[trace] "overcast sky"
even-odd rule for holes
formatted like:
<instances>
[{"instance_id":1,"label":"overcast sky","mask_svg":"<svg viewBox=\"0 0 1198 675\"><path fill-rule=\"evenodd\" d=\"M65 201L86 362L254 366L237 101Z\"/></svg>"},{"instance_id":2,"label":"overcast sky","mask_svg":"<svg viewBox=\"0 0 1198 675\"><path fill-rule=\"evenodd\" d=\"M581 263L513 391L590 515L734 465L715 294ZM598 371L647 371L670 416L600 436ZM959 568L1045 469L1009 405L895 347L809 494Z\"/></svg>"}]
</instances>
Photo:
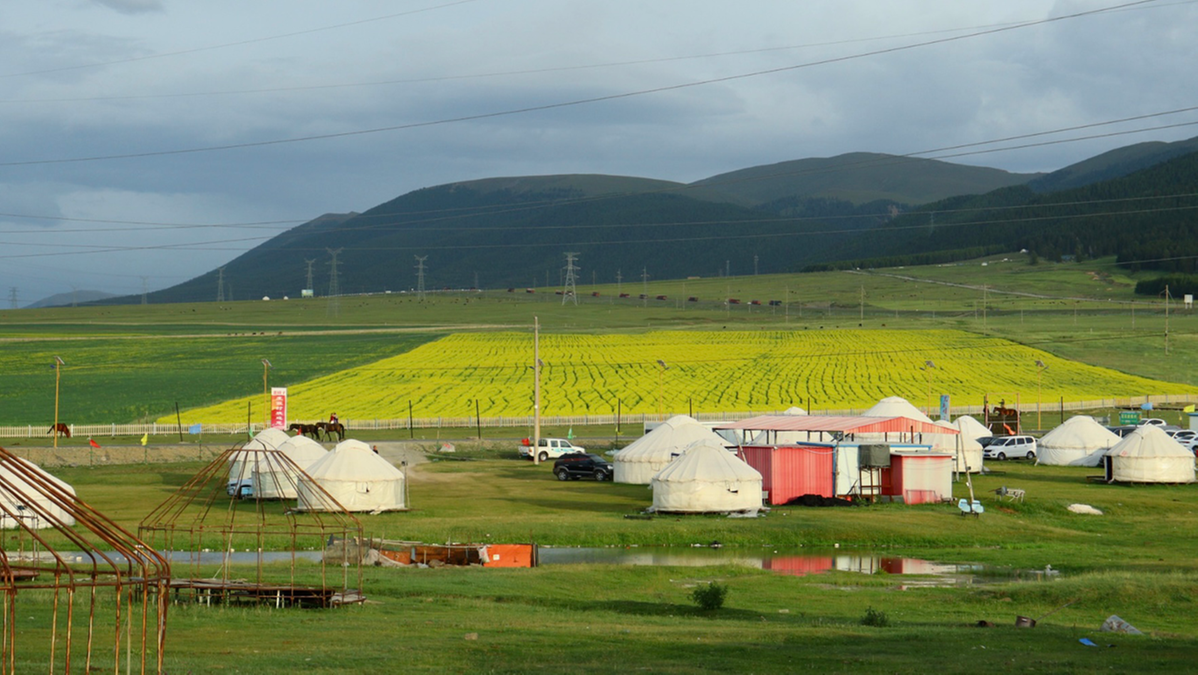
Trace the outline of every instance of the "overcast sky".
<instances>
[{"instance_id":1,"label":"overcast sky","mask_svg":"<svg viewBox=\"0 0 1198 675\"><path fill-rule=\"evenodd\" d=\"M0 4L0 297L5 308L15 286L21 305L74 287L128 294L172 285L212 269L286 228L327 212L361 211L417 188L484 177L560 173L606 173L689 181L748 166L858 151L904 154L1198 107L1194 70L1198 60L1198 2L1189 1L983 0L395 0L9 0ZM1019 171L1048 171L1131 142L1198 137L1198 111L1060 133L1012 143L1037 147L957 157L947 160ZM1123 9L1046 21L1122 5ZM1043 143L1099 135L1081 142Z\"/></svg>"}]
</instances>

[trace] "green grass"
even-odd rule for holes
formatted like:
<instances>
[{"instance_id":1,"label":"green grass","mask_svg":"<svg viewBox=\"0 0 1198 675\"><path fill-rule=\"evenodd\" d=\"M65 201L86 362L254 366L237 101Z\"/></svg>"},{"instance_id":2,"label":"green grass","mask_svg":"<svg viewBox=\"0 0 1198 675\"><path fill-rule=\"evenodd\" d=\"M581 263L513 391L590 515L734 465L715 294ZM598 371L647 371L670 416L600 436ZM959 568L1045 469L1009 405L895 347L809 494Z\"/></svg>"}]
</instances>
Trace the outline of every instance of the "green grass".
<instances>
[{"instance_id":1,"label":"green grass","mask_svg":"<svg viewBox=\"0 0 1198 675\"><path fill-rule=\"evenodd\" d=\"M422 464L412 475L413 512L362 516L369 535L437 541L537 541L546 544L685 546L717 540L747 553L784 547L813 552L870 553L989 564L996 583L948 588L924 588L901 576L836 572L799 578L743 567L545 566L529 570L367 568L365 575L366 605L326 611L176 605L170 609L167 659L169 672L503 672L722 671L745 672L991 672L1017 670L1082 673L1098 670L1188 672L1198 643L1192 618L1198 595L1198 545L1190 534L1198 524L1198 486L1107 486L1084 481L1094 469L1032 466L1024 462L993 463L994 475L973 479L988 511L979 519L959 517L953 505L918 506L882 505L857 509L778 508L762 519L660 517L649 521L624 519L651 502L647 487L552 479L548 468L516 460L486 459ZM129 525L200 467L200 463L60 469L82 498ZM703 612L689 599L695 587L714 581L729 589L723 609ZM1118 614L1149 634L1137 637L1098 633L1097 628L1109 614ZM1057 581L1005 581L1020 572L1050 565L1062 571ZM989 491L1002 485L1024 488L1025 503L997 503ZM1063 508L1078 501L1104 509L1104 516L1076 516ZM1072 601L1030 630L1014 628L1015 616L1039 617ZM887 614L887 628L860 625L870 607ZM1086 636L1102 646L1088 649L1076 641Z\"/></svg>"}]
</instances>

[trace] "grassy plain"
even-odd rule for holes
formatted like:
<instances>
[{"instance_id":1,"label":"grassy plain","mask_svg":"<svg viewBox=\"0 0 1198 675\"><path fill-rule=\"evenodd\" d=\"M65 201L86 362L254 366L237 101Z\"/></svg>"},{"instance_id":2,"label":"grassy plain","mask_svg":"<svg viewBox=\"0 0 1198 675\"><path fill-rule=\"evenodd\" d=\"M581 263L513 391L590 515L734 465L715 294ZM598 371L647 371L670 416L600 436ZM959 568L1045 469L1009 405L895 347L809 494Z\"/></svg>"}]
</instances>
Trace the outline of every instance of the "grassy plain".
<instances>
[{"instance_id":1,"label":"grassy plain","mask_svg":"<svg viewBox=\"0 0 1198 675\"><path fill-rule=\"evenodd\" d=\"M931 588L906 576L841 572L796 577L739 565L714 567L565 565L523 570L370 568L366 574L367 605L328 612L185 606L170 609L169 672L478 672L610 672L614 670L776 672L990 672L1020 670L1059 672L1189 672L1198 649L1198 631L1192 620L1198 582L1198 540L1188 535L1198 526L1196 486L1108 486L1085 482L1090 468L1033 466L1025 462L994 463L992 475L974 477L974 489L988 507L981 519L959 517L953 505L884 505L836 509L777 508L758 520L710 517L625 519L652 501L647 487L589 482L558 482L542 467L515 459L487 459L426 463L412 470L412 512L361 516L369 535L437 541L535 541L550 545L688 546L719 540L732 556L776 550L834 555L905 556L989 565L976 585ZM194 464L62 468L58 473L75 486L80 496L129 527L199 468ZM702 613L687 598L695 585L714 580L730 588L724 609ZM1096 629L1109 614L1118 614L1146 632L1145 637L1102 634ZM990 491L1004 485L1027 490L1024 503L998 502ZM1016 615L1039 617L1072 601L1031 630L1013 627ZM886 613L889 627L862 626L859 622L870 608ZM1080 516L1064 509L1076 501L1102 508L1104 516ZM1054 580L1035 580L1047 564L1061 572ZM1101 646L1092 648L1077 643L1084 636ZM976 628L981 619L996 627Z\"/></svg>"}]
</instances>

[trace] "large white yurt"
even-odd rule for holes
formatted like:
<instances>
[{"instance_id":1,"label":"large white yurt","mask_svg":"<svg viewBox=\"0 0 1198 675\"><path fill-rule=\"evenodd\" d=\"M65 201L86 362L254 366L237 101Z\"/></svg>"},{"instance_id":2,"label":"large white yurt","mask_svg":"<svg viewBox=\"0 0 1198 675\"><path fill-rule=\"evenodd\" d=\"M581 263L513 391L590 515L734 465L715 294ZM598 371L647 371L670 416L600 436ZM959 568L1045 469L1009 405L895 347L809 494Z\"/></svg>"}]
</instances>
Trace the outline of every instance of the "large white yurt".
<instances>
[{"instance_id":1,"label":"large white yurt","mask_svg":"<svg viewBox=\"0 0 1198 675\"><path fill-rule=\"evenodd\" d=\"M969 437L954 424L945 420L939 420L933 423L942 428L960 432L955 434L922 434L922 442L931 444L934 451L951 452L956 458L956 472L978 473L982 471L984 457L982 445L975 439Z\"/></svg>"},{"instance_id":2,"label":"large white yurt","mask_svg":"<svg viewBox=\"0 0 1198 675\"><path fill-rule=\"evenodd\" d=\"M263 499L297 499L297 486L299 478L296 468L305 472L313 464L328 454L327 450L317 442L305 436L300 435L289 438L277 447L278 452L292 461L296 467L289 465L282 461L259 462L252 472L253 495Z\"/></svg>"},{"instance_id":3,"label":"large white yurt","mask_svg":"<svg viewBox=\"0 0 1198 675\"><path fill-rule=\"evenodd\" d=\"M251 480L253 472L257 466L260 456L254 450L275 450L291 438L285 431L274 428L267 428L257 434L240 449L247 452L234 453L230 461L229 484L232 485Z\"/></svg>"},{"instance_id":4,"label":"large white yurt","mask_svg":"<svg viewBox=\"0 0 1198 675\"><path fill-rule=\"evenodd\" d=\"M1163 430L1154 426L1142 426L1123 438L1106 452L1107 479L1114 482L1149 483L1190 483L1195 481L1195 455L1168 436Z\"/></svg>"},{"instance_id":5,"label":"large white yurt","mask_svg":"<svg viewBox=\"0 0 1198 675\"><path fill-rule=\"evenodd\" d=\"M932 423L931 419L904 398L896 396L882 398L878 403L864 412L862 416L877 417L905 417L928 423Z\"/></svg>"},{"instance_id":6,"label":"large white yurt","mask_svg":"<svg viewBox=\"0 0 1198 675\"><path fill-rule=\"evenodd\" d=\"M653 511L660 513L714 513L752 511L762 508L762 475L718 442L703 440L687 446L684 453L654 476L651 481L653 493Z\"/></svg>"},{"instance_id":7,"label":"large white yurt","mask_svg":"<svg viewBox=\"0 0 1198 675\"><path fill-rule=\"evenodd\" d=\"M73 501L76 492L73 487L27 460L21 460L32 471L44 476L48 486L35 481L39 487L32 484L23 476L5 467L0 467L0 529L14 529L19 527L18 521L29 529L42 529L75 526L76 520L70 513L59 506L50 494L62 492L65 499Z\"/></svg>"},{"instance_id":8,"label":"large white yurt","mask_svg":"<svg viewBox=\"0 0 1198 675\"><path fill-rule=\"evenodd\" d=\"M983 424L976 419L970 416L959 416L954 423L957 429L964 435L975 440L992 437L993 433Z\"/></svg>"},{"instance_id":9,"label":"large white yurt","mask_svg":"<svg viewBox=\"0 0 1198 675\"><path fill-rule=\"evenodd\" d=\"M306 470L309 476L347 511L375 513L406 508L404 473L375 453L367 443L347 438ZM301 510L316 511L336 510L307 481L298 486L298 505Z\"/></svg>"},{"instance_id":10,"label":"large white yurt","mask_svg":"<svg viewBox=\"0 0 1198 675\"><path fill-rule=\"evenodd\" d=\"M1041 438L1038 443L1038 464L1050 465L1099 466L1107 450L1118 444L1122 439L1088 416L1076 416L1067 420Z\"/></svg>"},{"instance_id":11,"label":"large white yurt","mask_svg":"<svg viewBox=\"0 0 1198 675\"><path fill-rule=\"evenodd\" d=\"M618 483L649 484L654 475L664 468L687 446L697 441L705 440L724 445L725 440L708 427L685 415L678 415L671 418L615 454L613 458L613 480Z\"/></svg>"}]
</instances>

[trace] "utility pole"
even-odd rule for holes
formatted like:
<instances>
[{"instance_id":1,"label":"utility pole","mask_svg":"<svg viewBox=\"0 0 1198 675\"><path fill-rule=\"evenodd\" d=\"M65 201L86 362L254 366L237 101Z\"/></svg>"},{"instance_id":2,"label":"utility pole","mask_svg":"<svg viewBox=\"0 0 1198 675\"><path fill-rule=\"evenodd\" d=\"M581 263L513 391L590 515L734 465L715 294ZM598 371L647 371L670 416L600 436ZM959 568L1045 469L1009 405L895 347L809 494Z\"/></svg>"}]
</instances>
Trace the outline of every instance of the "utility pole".
<instances>
[{"instance_id":1,"label":"utility pole","mask_svg":"<svg viewBox=\"0 0 1198 675\"><path fill-rule=\"evenodd\" d=\"M730 277L730 260L726 260L725 275L725 277Z\"/></svg>"},{"instance_id":2,"label":"utility pole","mask_svg":"<svg viewBox=\"0 0 1198 675\"><path fill-rule=\"evenodd\" d=\"M1164 290L1165 300L1165 329L1164 340L1165 354L1168 355L1169 351L1169 320L1170 316L1169 311L1169 302L1170 294L1168 285L1166 285Z\"/></svg>"},{"instance_id":3,"label":"utility pole","mask_svg":"<svg viewBox=\"0 0 1198 675\"><path fill-rule=\"evenodd\" d=\"M534 464L539 464L539 451L541 408L541 400L540 379L542 363L539 357L539 318L534 315L534 362L533 366L534 372L534 434L532 451Z\"/></svg>"},{"instance_id":4,"label":"utility pole","mask_svg":"<svg viewBox=\"0 0 1198 675\"><path fill-rule=\"evenodd\" d=\"M617 284L617 298L622 291L622 272L620 268L618 268L616 276Z\"/></svg>"},{"instance_id":5,"label":"utility pole","mask_svg":"<svg viewBox=\"0 0 1198 675\"><path fill-rule=\"evenodd\" d=\"M648 291L647 290L647 268L643 267L642 271L643 293L644 306L648 307L647 306Z\"/></svg>"},{"instance_id":6,"label":"utility pole","mask_svg":"<svg viewBox=\"0 0 1198 675\"><path fill-rule=\"evenodd\" d=\"M330 268L329 298L327 309L327 315L335 317L339 316L339 295L340 297L339 284L338 255L344 249L340 248L335 250L326 248L326 251L331 255Z\"/></svg>"},{"instance_id":7,"label":"utility pole","mask_svg":"<svg viewBox=\"0 0 1198 675\"><path fill-rule=\"evenodd\" d=\"M224 279L224 273L225 267L220 267L218 270L218 289L216 302L225 302Z\"/></svg>"},{"instance_id":8,"label":"utility pole","mask_svg":"<svg viewBox=\"0 0 1198 675\"><path fill-rule=\"evenodd\" d=\"M414 256L417 262L416 268L417 270L417 285L416 292L418 300L423 302L426 297L424 274L425 268L424 263L428 256Z\"/></svg>"},{"instance_id":9,"label":"utility pole","mask_svg":"<svg viewBox=\"0 0 1198 675\"><path fill-rule=\"evenodd\" d=\"M863 321L864 294L863 284L861 284L860 287L859 312L859 320Z\"/></svg>"},{"instance_id":10,"label":"utility pole","mask_svg":"<svg viewBox=\"0 0 1198 675\"><path fill-rule=\"evenodd\" d=\"M758 269L759 257L756 253L753 257L753 262L754 276L758 276Z\"/></svg>"},{"instance_id":11,"label":"utility pole","mask_svg":"<svg viewBox=\"0 0 1198 675\"><path fill-rule=\"evenodd\" d=\"M576 252L567 252L565 254L567 265L565 269L565 281L563 291L563 306L570 299L577 307L576 270L578 269L574 264L579 254Z\"/></svg>"}]
</instances>

